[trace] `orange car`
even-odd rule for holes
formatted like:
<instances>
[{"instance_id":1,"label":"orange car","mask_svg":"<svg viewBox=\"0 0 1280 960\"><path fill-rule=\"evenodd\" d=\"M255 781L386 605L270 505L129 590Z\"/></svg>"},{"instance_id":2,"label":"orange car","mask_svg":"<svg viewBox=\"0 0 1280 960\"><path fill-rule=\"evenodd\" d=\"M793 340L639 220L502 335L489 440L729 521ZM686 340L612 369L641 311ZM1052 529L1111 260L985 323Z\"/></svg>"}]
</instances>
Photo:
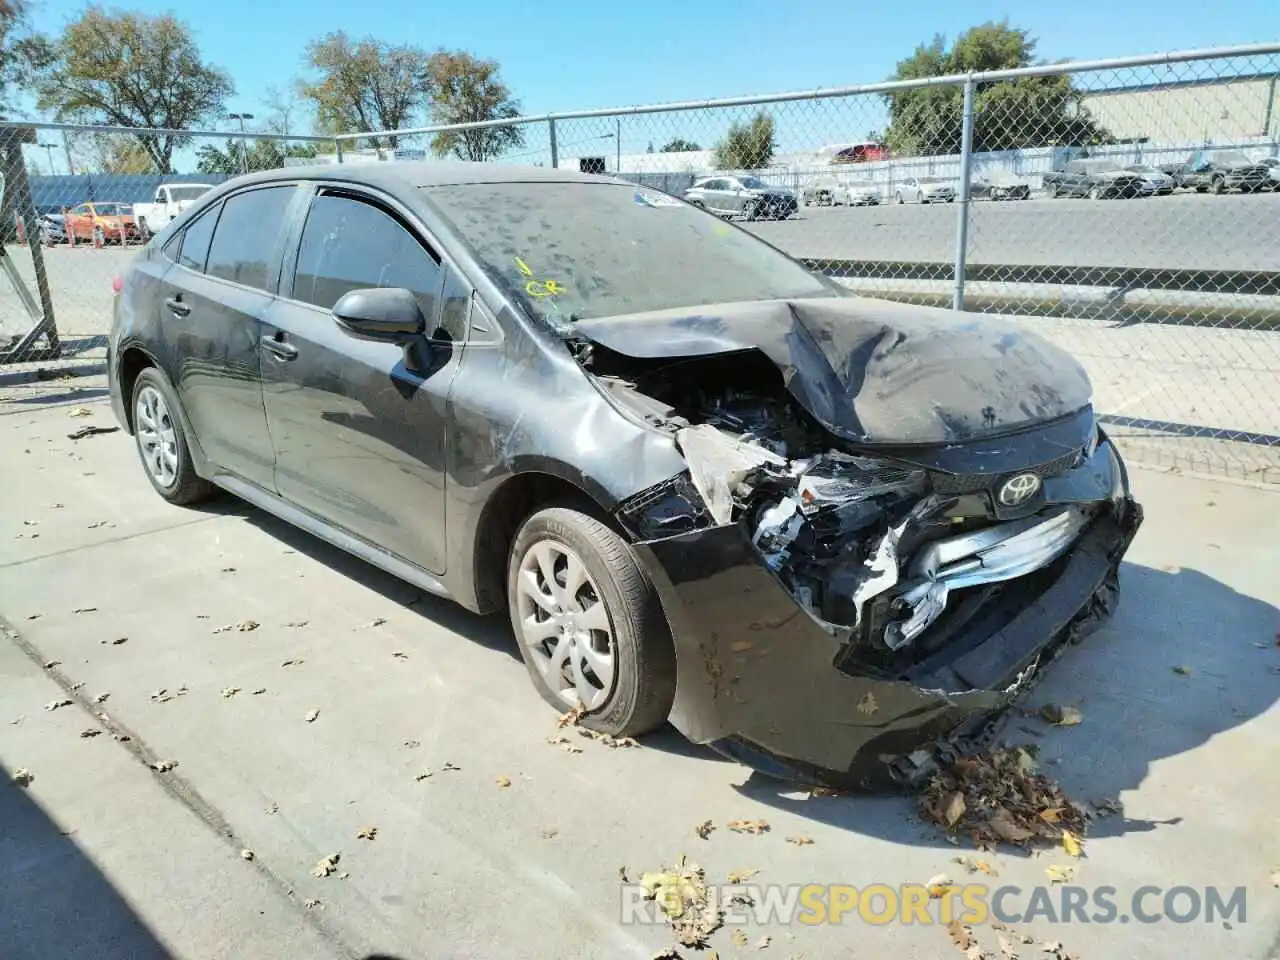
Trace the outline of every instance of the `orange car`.
<instances>
[{"instance_id":1,"label":"orange car","mask_svg":"<svg viewBox=\"0 0 1280 960\"><path fill-rule=\"evenodd\" d=\"M91 241L97 246L113 243L141 242L141 232L134 218L132 205L118 202L91 202L80 204L68 211L65 218L66 230L70 242Z\"/></svg>"}]
</instances>

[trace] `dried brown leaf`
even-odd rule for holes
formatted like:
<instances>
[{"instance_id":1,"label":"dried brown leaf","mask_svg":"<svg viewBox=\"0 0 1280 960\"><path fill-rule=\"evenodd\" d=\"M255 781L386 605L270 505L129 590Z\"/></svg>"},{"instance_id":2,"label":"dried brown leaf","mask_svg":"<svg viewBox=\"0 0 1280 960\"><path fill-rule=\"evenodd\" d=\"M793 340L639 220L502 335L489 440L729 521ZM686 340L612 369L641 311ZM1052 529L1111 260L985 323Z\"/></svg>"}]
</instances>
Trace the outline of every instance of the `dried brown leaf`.
<instances>
[{"instance_id":1,"label":"dried brown leaf","mask_svg":"<svg viewBox=\"0 0 1280 960\"><path fill-rule=\"evenodd\" d=\"M314 909L321 906L321 901L314 898L309 898L303 901L304 907L308 909Z\"/></svg>"},{"instance_id":2,"label":"dried brown leaf","mask_svg":"<svg viewBox=\"0 0 1280 960\"><path fill-rule=\"evenodd\" d=\"M580 705L572 708L560 716L557 721L557 726L561 728L569 726L577 725L581 718L585 714L585 710Z\"/></svg>"},{"instance_id":3,"label":"dried brown leaf","mask_svg":"<svg viewBox=\"0 0 1280 960\"><path fill-rule=\"evenodd\" d=\"M82 406L72 408L68 415L71 418L78 418L87 417L92 415L92 409Z\"/></svg>"},{"instance_id":4,"label":"dried brown leaf","mask_svg":"<svg viewBox=\"0 0 1280 960\"><path fill-rule=\"evenodd\" d=\"M299 628L307 626L309 622L308 620L296 620L285 623L286 628Z\"/></svg>"},{"instance_id":5,"label":"dried brown leaf","mask_svg":"<svg viewBox=\"0 0 1280 960\"><path fill-rule=\"evenodd\" d=\"M740 948L748 947L749 939L745 931L738 929L734 929L731 934L731 940L734 945Z\"/></svg>"},{"instance_id":6,"label":"dried brown leaf","mask_svg":"<svg viewBox=\"0 0 1280 960\"><path fill-rule=\"evenodd\" d=\"M236 624L236 630L240 632L250 632L258 629L260 625L257 621L251 619L247 619Z\"/></svg>"},{"instance_id":7,"label":"dried brown leaf","mask_svg":"<svg viewBox=\"0 0 1280 960\"><path fill-rule=\"evenodd\" d=\"M943 812L943 816L948 826L955 826L965 814L966 804L963 792L957 790L951 793L947 799Z\"/></svg>"},{"instance_id":8,"label":"dried brown leaf","mask_svg":"<svg viewBox=\"0 0 1280 960\"><path fill-rule=\"evenodd\" d=\"M366 826L357 832L357 838L370 841L375 840L379 829L375 826Z\"/></svg>"},{"instance_id":9,"label":"dried brown leaf","mask_svg":"<svg viewBox=\"0 0 1280 960\"><path fill-rule=\"evenodd\" d=\"M755 835L762 834L769 831L770 827L767 821L761 819L749 820L736 819L738 820L730 820L727 824L728 829L734 832Z\"/></svg>"},{"instance_id":10,"label":"dried brown leaf","mask_svg":"<svg viewBox=\"0 0 1280 960\"><path fill-rule=\"evenodd\" d=\"M53 711L65 707L73 705L73 701L69 699L58 699L46 704L44 709L47 711Z\"/></svg>"},{"instance_id":11,"label":"dried brown leaf","mask_svg":"<svg viewBox=\"0 0 1280 960\"><path fill-rule=\"evenodd\" d=\"M97 704L105 703L110 697L110 692L101 692L93 698L92 703Z\"/></svg>"},{"instance_id":12,"label":"dried brown leaf","mask_svg":"<svg viewBox=\"0 0 1280 960\"><path fill-rule=\"evenodd\" d=\"M1186 665L1179 665L1172 667L1173 672L1174 672L1180 675L1189 677L1192 673L1191 667Z\"/></svg>"},{"instance_id":13,"label":"dried brown leaf","mask_svg":"<svg viewBox=\"0 0 1280 960\"><path fill-rule=\"evenodd\" d=\"M233 686L225 688L221 691L221 697L229 699L229 698L233 697L241 691L240 687Z\"/></svg>"},{"instance_id":14,"label":"dried brown leaf","mask_svg":"<svg viewBox=\"0 0 1280 960\"><path fill-rule=\"evenodd\" d=\"M163 773L170 771L178 766L178 762L173 760L163 760L153 762L149 765L154 771Z\"/></svg>"},{"instance_id":15,"label":"dried brown leaf","mask_svg":"<svg viewBox=\"0 0 1280 960\"><path fill-rule=\"evenodd\" d=\"M44 663L44 669L53 669L62 664L60 660L49 660Z\"/></svg>"},{"instance_id":16,"label":"dried brown leaf","mask_svg":"<svg viewBox=\"0 0 1280 960\"><path fill-rule=\"evenodd\" d=\"M80 737L86 739L99 736L103 732L98 728L88 728L80 732Z\"/></svg>"},{"instance_id":17,"label":"dried brown leaf","mask_svg":"<svg viewBox=\"0 0 1280 960\"><path fill-rule=\"evenodd\" d=\"M509 777L500 774L495 781L499 788L508 788L511 786L512 782Z\"/></svg>"},{"instance_id":18,"label":"dried brown leaf","mask_svg":"<svg viewBox=\"0 0 1280 960\"><path fill-rule=\"evenodd\" d=\"M764 935L756 942L755 947L756 950L763 950L769 947L772 941L771 935Z\"/></svg>"},{"instance_id":19,"label":"dried brown leaf","mask_svg":"<svg viewBox=\"0 0 1280 960\"><path fill-rule=\"evenodd\" d=\"M1069 726L1078 725L1082 720L1082 712L1074 706L1048 703L1040 709L1040 715L1048 722L1058 726Z\"/></svg>"},{"instance_id":20,"label":"dried brown leaf","mask_svg":"<svg viewBox=\"0 0 1280 960\"><path fill-rule=\"evenodd\" d=\"M759 873L759 869L747 869L743 870L731 871L727 874L727 883L734 885L739 885L744 883L752 877Z\"/></svg>"},{"instance_id":21,"label":"dried brown leaf","mask_svg":"<svg viewBox=\"0 0 1280 960\"><path fill-rule=\"evenodd\" d=\"M1270 874L1270 880L1273 886L1280 889L1280 869L1277 869Z\"/></svg>"},{"instance_id":22,"label":"dried brown leaf","mask_svg":"<svg viewBox=\"0 0 1280 960\"><path fill-rule=\"evenodd\" d=\"M715 828L713 821L709 819L698 824L695 828L695 834L702 839L708 839Z\"/></svg>"},{"instance_id":23,"label":"dried brown leaf","mask_svg":"<svg viewBox=\"0 0 1280 960\"><path fill-rule=\"evenodd\" d=\"M318 719L319 713L319 709L313 709L306 714L304 718L305 722L311 723Z\"/></svg>"},{"instance_id":24,"label":"dried brown leaf","mask_svg":"<svg viewBox=\"0 0 1280 960\"><path fill-rule=\"evenodd\" d=\"M324 878L329 876L337 871L337 866L341 857L339 853L335 853L320 859L312 870L312 875L317 878Z\"/></svg>"},{"instance_id":25,"label":"dried brown leaf","mask_svg":"<svg viewBox=\"0 0 1280 960\"><path fill-rule=\"evenodd\" d=\"M788 843L798 846L813 845L814 843L813 839L807 835L796 835L798 836L787 837L785 838Z\"/></svg>"},{"instance_id":26,"label":"dried brown leaf","mask_svg":"<svg viewBox=\"0 0 1280 960\"><path fill-rule=\"evenodd\" d=\"M404 661L408 660L409 658L408 654L402 651L394 651L392 654L393 658L395 658Z\"/></svg>"},{"instance_id":27,"label":"dried brown leaf","mask_svg":"<svg viewBox=\"0 0 1280 960\"><path fill-rule=\"evenodd\" d=\"M281 662L281 667L288 667L302 664L304 661L300 658L295 658L291 659L287 659Z\"/></svg>"},{"instance_id":28,"label":"dried brown leaf","mask_svg":"<svg viewBox=\"0 0 1280 960\"><path fill-rule=\"evenodd\" d=\"M873 693L869 691L856 703L856 708L859 713L865 716L870 716L876 713L879 709L877 701Z\"/></svg>"},{"instance_id":29,"label":"dried brown leaf","mask_svg":"<svg viewBox=\"0 0 1280 960\"><path fill-rule=\"evenodd\" d=\"M433 776L433 772L429 771L423 771L416 775L414 779L418 782L421 782Z\"/></svg>"},{"instance_id":30,"label":"dried brown leaf","mask_svg":"<svg viewBox=\"0 0 1280 960\"><path fill-rule=\"evenodd\" d=\"M260 695L267 693L267 688L263 687L259 687L251 691L251 695L255 696Z\"/></svg>"},{"instance_id":31,"label":"dried brown leaf","mask_svg":"<svg viewBox=\"0 0 1280 960\"><path fill-rule=\"evenodd\" d=\"M34 780L34 775L28 770L24 768L19 768L12 776L12 782L21 787L28 787Z\"/></svg>"},{"instance_id":32,"label":"dried brown leaf","mask_svg":"<svg viewBox=\"0 0 1280 960\"><path fill-rule=\"evenodd\" d=\"M952 881L946 873L940 873L930 878L925 885L932 899L940 898L955 886Z\"/></svg>"},{"instance_id":33,"label":"dried brown leaf","mask_svg":"<svg viewBox=\"0 0 1280 960\"><path fill-rule=\"evenodd\" d=\"M239 853L243 859L247 861L251 861L255 859L255 855L254 851L248 849L244 849Z\"/></svg>"}]
</instances>

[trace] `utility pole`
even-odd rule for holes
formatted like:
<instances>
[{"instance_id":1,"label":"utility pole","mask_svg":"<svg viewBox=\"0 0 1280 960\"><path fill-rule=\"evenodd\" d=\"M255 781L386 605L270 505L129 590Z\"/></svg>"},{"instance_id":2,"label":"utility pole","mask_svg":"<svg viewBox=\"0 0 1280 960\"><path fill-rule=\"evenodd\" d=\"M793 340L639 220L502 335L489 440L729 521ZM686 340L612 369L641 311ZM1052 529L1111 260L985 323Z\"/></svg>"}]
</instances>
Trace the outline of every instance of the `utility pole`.
<instances>
[{"instance_id":1,"label":"utility pole","mask_svg":"<svg viewBox=\"0 0 1280 960\"><path fill-rule=\"evenodd\" d=\"M230 120L238 120L240 130L242 137L241 141L242 151L242 173L248 173L247 141L244 136L245 132L245 121L255 119L254 115L249 113L233 113L228 115Z\"/></svg>"},{"instance_id":2,"label":"utility pole","mask_svg":"<svg viewBox=\"0 0 1280 960\"><path fill-rule=\"evenodd\" d=\"M615 173L620 175L621 171L620 166L621 144L621 126L620 115L616 118L615 137L616 152Z\"/></svg>"},{"instance_id":3,"label":"utility pole","mask_svg":"<svg viewBox=\"0 0 1280 960\"><path fill-rule=\"evenodd\" d=\"M49 174L54 176L54 169L53 152L56 148L56 144L50 143L38 143L39 148L46 150L49 163Z\"/></svg>"}]
</instances>

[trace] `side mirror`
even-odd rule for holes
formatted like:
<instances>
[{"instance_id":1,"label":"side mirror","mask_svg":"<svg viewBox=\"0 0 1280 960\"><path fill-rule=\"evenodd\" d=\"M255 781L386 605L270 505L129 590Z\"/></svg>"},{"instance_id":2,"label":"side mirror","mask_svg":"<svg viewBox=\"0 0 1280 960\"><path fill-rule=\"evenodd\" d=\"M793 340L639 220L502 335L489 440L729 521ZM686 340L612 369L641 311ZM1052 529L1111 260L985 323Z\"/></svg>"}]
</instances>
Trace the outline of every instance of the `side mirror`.
<instances>
[{"instance_id":1,"label":"side mirror","mask_svg":"<svg viewBox=\"0 0 1280 960\"><path fill-rule=\"evenodd\" d=\"M411 371L420 373L430 368L430 346L425 338L426 320L414 294L404 288L371 288L350 291L341 297L331 310L339 329L357 339L398 344L403 347L405 366Z\"/></svg>"},{"instance_id":2,"label":"side mirror","mask_svg":"<svg viewBox=\"0 0 1280 960\"><path fill-rule=\"evenodd\" d=\"M355 338L388 343L401 343L423 336L427 324L415 296L408 290L401 288L373 288L349 291L333 306L332 313L339 327Z\"/></svg>"}]
</instances>

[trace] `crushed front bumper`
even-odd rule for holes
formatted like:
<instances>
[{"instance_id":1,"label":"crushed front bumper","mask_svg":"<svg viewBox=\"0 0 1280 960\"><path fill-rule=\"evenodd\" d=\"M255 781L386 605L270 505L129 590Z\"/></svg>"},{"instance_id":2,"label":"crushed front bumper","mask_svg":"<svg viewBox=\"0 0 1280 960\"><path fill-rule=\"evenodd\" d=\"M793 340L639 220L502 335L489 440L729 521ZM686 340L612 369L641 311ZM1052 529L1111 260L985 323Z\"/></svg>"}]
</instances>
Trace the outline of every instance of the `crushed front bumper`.
<instances>
[{"instance_id":1,"label":"crushed front bumper","mask_svg":"<svg viewBox=\"0 0 1280 960\"><path fill-rule=\"evenodd\" d=\"M863 675L847 666L846 645L806 612L762 561L742 524L726 524L635 546L662 599L676 645L679 674L671 722L691 740L708 745L760 771L786 779L862 788L881 788L927 776L930 755L941 761L1013 701L1066 642L1080 639L1112 611L1117 594L1117 569L1142 520L1142 510L1129 494L1119 459L1114 457L1118 487L1067 552L1050 566L1054 578L1035 595L1022 599L1016 579L1005 595L1006 615L998 629L962 631L936 652L895 674L871 671Z\"/></svg>"}]
</instances>

